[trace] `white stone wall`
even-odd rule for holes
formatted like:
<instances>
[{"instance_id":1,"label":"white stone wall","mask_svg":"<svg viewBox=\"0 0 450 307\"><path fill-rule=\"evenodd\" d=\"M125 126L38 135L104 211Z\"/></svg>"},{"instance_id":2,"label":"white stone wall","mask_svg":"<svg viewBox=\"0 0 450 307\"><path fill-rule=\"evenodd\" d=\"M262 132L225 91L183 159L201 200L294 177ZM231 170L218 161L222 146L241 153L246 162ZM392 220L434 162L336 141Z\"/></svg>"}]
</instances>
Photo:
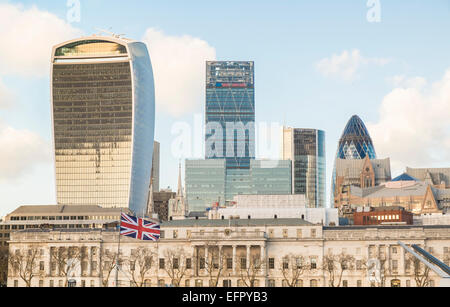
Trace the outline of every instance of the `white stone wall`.
<instances>
[{"instance_id":1,"label":"white stone wall","mask_svg":"<svg viewBox=\"0 0 450 307\"><path fill-rule=\"evenodd\" d=\"M121 237L121 254L124 260L119 276L120 287L132 287L130 265L126 260L130 259L132 251L141 248L146 248L154 253L151 269L147 274L148 286L171 285L171 279L165 270L159 268L159 259L166 259L166 251L172 251L182 248L187 256L192 258L193 268L187 271L181 282L181 286L185 286L188 279L190 286L201 285L208 286L209 282L208 274L203 270L195 270L196 250L201 250L206 246L218 246L224 254L230 256L249 258L247 251L262 257L267 265L262 268L258 276L258 286L272 284L278 287L283 286L282 262L284 257L289 256L302 257L309 266L315 261L317 269L308 269L300 278L303 286L328 286L329 276L322 268L324 257L329 254L338 255L342 253L349 254L362 263L380 254L385 254L389 270L386 274L386 286L390 286L391 280L398 279L403 287L408 285L415 287L414 277L405 270L405 252L398 244L399 239L406 244L420 244L441 260L450 259L450 228L397 227L377 228L324 228L320 226L294 226L271 225L264 226L216 227L164 227L164 237L158 243L150 242L143 242ZM79 287L84 280L85 286L101 287L102 279L100 270L93 271L93 266L100 267L100 263L107 251L114 252L118 249L117 233L93 231L80 233L55 232L47 233L14 233L11 238L10 251L14 253L16 249L26 250L33 245L43 251L38 261L44 261L45 269L33 279L33 286L49 286L52 280L56 288L63 278L53 275L50 268L50 247L71 246L87 247L89 251L89 268L87 274L83 276L80 269L75 271L71 279L76 280ZM344 273L343 279L349 287L370 286L366 269L355 269ZM232 286L236 286L241 278L235 268L226 271L226 279L231 281ZM10 270L7 286L14 287L16 280L18 286L25 286L24 282ZM112 273L108 284L111 287L115 286L115 272ZM431 276L435 286L439 286L439 278L433 272ZM271 260L275 264L274 269L267 266ZM221 278L219 283L221 287L225 278ZM93 247L97 252L93 253Z\"/></svg>"}]
</instances>

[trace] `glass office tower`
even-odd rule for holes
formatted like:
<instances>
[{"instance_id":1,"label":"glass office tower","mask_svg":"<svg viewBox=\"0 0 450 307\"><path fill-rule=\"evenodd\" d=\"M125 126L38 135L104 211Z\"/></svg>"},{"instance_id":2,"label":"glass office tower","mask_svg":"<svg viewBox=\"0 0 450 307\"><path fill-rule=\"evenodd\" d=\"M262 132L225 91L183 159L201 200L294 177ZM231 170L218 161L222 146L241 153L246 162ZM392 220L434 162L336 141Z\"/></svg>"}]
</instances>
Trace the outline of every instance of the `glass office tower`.
<instances>
[{"instance_id":1,"label":"glass office tower","mask_svg":"<svg viewBox=\"0 0 450 307\"><path fill-rule=\"evenodd\" d=\"M226 170L226 159L210 159L208 160L186 160L186 185L187 199L190 211L203 211L217 203L223 206L232 204L236 195L286 195L291 194L291 161L272 161L250 160L250 169L238 169Z\"/></svg>"},{"instance_id":2,"label":"glass office tower","mask_svg":"<svg viewBox=\"0 0 450 307\"><path fill-rule=\"evenodd\" d=\"M310 129L283 128L283 160L292 160L292 194L305 194L309 208L326 208L325 192L326 186L326 173L325 132L320 130Z\"/></svg>"},{"instance_id":3,"label":"glass office tower","mask_svg":"<svg viewBox=\"0 0 450 307\"><path fill-rule=\"evenodd\" d=\"M226 159L226 166L227 170L234 169L249 169L250 165L250 160L255 158L255 100L254 77L254 62L237 62L233 61L225 62L215 62L207 62L206 85L206 159Z\"/></svg>"},{"instance_id":4,"label":"glass office tower","mask_svg":"<svg viewBox=\"0 0 450 307\"><path fill-rule=\"evenodd\" d=\"M53 48L52 59L52 107L57 199L59 205L99 205L103 207L127 207L140 216L146 208L152 165L155 113L154 82L151 61L145 44L124 38L94 36L74 40L57 45Z\"/></svg>"}]
</instances>

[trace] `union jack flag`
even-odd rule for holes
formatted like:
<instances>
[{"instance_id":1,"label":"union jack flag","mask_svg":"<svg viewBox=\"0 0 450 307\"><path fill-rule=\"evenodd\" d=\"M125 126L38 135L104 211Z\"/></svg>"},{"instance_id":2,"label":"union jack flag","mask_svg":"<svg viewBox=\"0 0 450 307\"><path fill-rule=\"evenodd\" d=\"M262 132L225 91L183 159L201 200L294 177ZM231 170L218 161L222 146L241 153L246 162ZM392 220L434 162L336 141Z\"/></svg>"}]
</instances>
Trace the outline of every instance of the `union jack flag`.
<instances>
[{"instance_id":1,"label":"union jack flag","mask_svg":"<svg viewBox=\"0 0 450 307\"><path fill-rule=\"evenodd\" d=\"M147 241L158 241L161 233L160 229L160 225L156 223L135 217L122 213L121 217L120 232L122 236L130 237L135 239Z\"/></svg>"}]
</instances>

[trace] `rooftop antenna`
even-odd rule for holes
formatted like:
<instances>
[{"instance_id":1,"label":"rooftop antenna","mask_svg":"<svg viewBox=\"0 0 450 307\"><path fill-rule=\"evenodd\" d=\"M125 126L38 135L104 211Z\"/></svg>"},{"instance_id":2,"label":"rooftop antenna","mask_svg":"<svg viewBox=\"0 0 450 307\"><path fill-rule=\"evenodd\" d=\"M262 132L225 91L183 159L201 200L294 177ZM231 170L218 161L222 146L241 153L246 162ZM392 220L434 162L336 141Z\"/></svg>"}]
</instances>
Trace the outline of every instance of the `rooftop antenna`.
<instances>
[{"instance_id":1,"label":"rooftop antenna","mask_svg":"<svg viewBox=\"0 0 450 307\"><path fill-rule=\"evenodd\" d=\"M109 30L105 30L100 28L96 28L100 33L98 34L107 34L111 35L111 36L116 38L120 38L126 34L116 34L110 30L113 28L109 28Z\"/></svg>"}]
</instances>

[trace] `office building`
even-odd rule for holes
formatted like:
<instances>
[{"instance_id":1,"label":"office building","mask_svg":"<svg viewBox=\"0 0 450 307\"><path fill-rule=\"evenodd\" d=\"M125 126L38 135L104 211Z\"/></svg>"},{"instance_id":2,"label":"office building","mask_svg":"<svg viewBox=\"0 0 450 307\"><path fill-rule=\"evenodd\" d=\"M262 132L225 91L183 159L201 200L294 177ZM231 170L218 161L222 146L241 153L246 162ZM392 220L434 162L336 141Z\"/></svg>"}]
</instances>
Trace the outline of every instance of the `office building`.
<instances>
[{"instance_id":1,"label":"office building","mask_svg":"<svg viewBox=\"0 0 450 307\"><path fill-rule=\"evenodd\" d=\"M206 159L226 159L226 169L250 169L250 160L255 158L255 97L254 62L220 61L213 61L206 64L206 140Z\"/></svg>"},{"instance_id":2,"label":"office building","mask_svg":"<svg viewBox=\"0 0 450 307\"><path fill-rule=\"evenodd\" d=\"M151 175L154 134L155 112L154 84L152 67L146 45L143 43L115 36L109 37L92 36L68 41L54 47L52 55L52 107L57 200L59 205L98 205L104 207L120 207L129 208L137 214L143 214L146 208Z\"/></svg>"},{"instance_id":3,"label":"office building","mask_svg":"<svg viewBox=\"0 0 450 307\"><path fill-rule=\"evenodd\" d=\"M282 159L292 161L292 194L305 194L310 208L326 208L326 191L326 157L325 132L320 130L310 129L285 128L283 130Z\"/></svg>"},{"instance_id":4,"label":"office building","mask_svg":"<svg viewBox=\"0 0 450 307\"><path fill-rule=\"evenodd\" d=\"M155 141L154 144L154 148L152 160L152 168L151 177L153 180L153 191L155 192L159 192L160 188L160 143Z\"/></svg>"},{"instance_id":5,"label":"office building","mask_svg":"<svg viewBox=\"0 0 450 307\"><path fill-rule=\"evenodd\" d=\"M250 168L246 170L242 169L226 170L226 160L186 160L186 182L187 202L190 211L204 211L217 203L221 206L232 205L235 195L284 195L291 194L291 161L276 161L250 160Z\"/></svg>"},{"instance_id":6,"label":"office building","mask_svg":"<svg viewBox=\"0 0 450 307\"><path fill-rule=\"evenodd\" d=\"M337 209L319 208L309 208L305 195L260 195L238 195L234 197L233 204L227 207L223 207L217 206L212 208L209 212L209 219L216 219L279 219L298 218L314 224L320 224L326 226L339 226L339 215Z\"/></svg>"}]
</instances>

